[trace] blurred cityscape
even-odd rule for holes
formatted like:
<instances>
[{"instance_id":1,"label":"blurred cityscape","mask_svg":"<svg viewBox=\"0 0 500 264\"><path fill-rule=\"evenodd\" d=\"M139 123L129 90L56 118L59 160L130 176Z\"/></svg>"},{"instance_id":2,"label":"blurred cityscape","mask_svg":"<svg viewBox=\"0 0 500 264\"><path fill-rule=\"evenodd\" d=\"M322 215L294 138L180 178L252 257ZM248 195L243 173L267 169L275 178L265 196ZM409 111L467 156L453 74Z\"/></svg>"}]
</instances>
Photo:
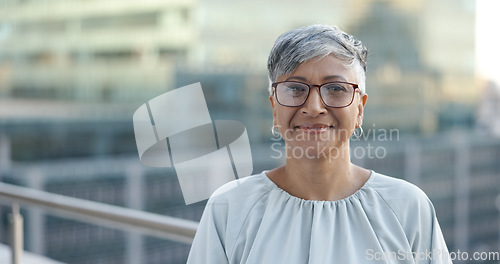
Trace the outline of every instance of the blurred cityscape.
<instances>
[{"instance_id":1,"label":"blurred cityscape","mask_svg":"<svg viewBox=\"0 0 500 264\"><path fill-rule=\"evenodd\" d=\"M212 119L239 120L247 126L254 159L254 174L280 165L284 161L272 158L271 139L272 114L268 99L266 66L268 54L277 36L293 28L315 23L333 24L359 38L369 49L367 80L368 100L363 128L373 131L373 136L352 144L352 149L361 149L366 155L353 155L354 162L367 168L415 183L424 190L433 202L450 251L500 251L500 88L497 82L477 77L475 61L476 0L422 0L408 1L386 0L292 1L167 0L3 0L0 4L0 180L50 192L177 217L199 221L205 202L185 206L174 168L148 168L140 164L133 131L132 115L139 106L164 92L196 82L201 82ZM24 208L26 250L66 263L185 263L190 246L57 217L37 208ZM0 200L0 243L8 244L8 205ZM398 130L397 136L391 139L375 137L375 131ZM367 154L367 145L373 146L381 155L373 157Z\"/></svg>"}]
</instances>

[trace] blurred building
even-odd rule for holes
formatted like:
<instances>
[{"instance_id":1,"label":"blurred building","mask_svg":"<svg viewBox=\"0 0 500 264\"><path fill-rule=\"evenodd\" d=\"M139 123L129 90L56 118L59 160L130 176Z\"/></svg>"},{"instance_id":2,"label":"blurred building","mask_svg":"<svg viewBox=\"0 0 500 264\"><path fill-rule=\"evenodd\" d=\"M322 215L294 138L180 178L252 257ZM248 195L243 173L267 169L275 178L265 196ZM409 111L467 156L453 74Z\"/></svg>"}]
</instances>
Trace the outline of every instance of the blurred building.
<instances>
[{"instance_id":1,"label":"blurred building","mask_svg":"<svg viewBox=\"0 0 500 264\"><path fill-rule=\"evenodd\" d=\"M153 97L166 90L173 89L176 69L189 70L194 74L217 71L232 72L255 72L264 73L268 53L277 33L301 25L313 23L316 19L301 15L304 10L302 6L291 3L289 7L277 13L281 4L262 1L249 3L244 2L228 5L227 1L208 1L186 0L165 1L155 0L122 2L114 0L92 1L74 0L70 1L51 0L47 1L6 1L0 8L2 13L0 43L2 47L0 58L2 62L2 88L1 95L11 97L55 98L89 101L139 101ZM333 23L343 16L338 4L321 1L324 6L322 13L316 13L320 17L333 17L324 22ZM266 88L252 86L253 90ZM264 4L269 4L269 8L263 9ZM291 19L276 19L287 16Z\"/></svg>"},{"instance_id":2,"label":"blurred building","mask_svg":"<svg viewBox=\"0 0 500 264\"><path fill-rule=\"evenodd\" d=\"M1 5L2 17L0 31L0 96L11 98L45 98L67 100L105 102L141 102L156 96L165 91L197 81L217 78L219 84L235 76L252 76L238 81L215 87L218 91L214 95L241 93L241 97L233 97L236 106L246 103L237 114L244 114L251 108L266 108L268 113L267 99L261 99L267 86L266 63L268 53L276 37L285 31L296 27L319 22L339 25L343 29L354 34L369 47L368 78L369 107L366 124L373 123L380 127L397 127L404 130L431 133L458 124L466 125L472 115L470 109L476 103L478 95L474 77L474 1L422 0L402 3L394 0L335 2L322 0L311 7L295 0L286 4L264 1L241 2L185 0L165 1L155 0L122 2L115 0L89 1L73 0L19 1L9 0ZM266 126L254 120L246 120L261 131L269 129L269 118L265 118ZM234 89L246 90L242 93L230 91Z\"/></svg>"},{"instance_id":3,"label":"blurred building","mask_svg":"<svg viewBox=\"0 0 500 264\"><path fill-rule=\"evenodd\" d=\"M489 82L485 82L483 86L482 96L480 104L478 111L477 120L477 128L478 132L486 136L500 137L500 87L495 82L491 81Z\"/></svg>"},{"instance_id":4,"label":"blurred building","mask_svg":"<svg viewBox=\"0 0 500 264\"><path fill-rule=\"evenodd\" d=\"M370 1L369 8L355 20L351 22L350 31L361 39L369 49L367 80L368 105L365 124L375 124L379 127L394 128L417 132L430 133L455 127L471 127L479 94L474 75L474 32L475 10L474 1L431 1L423 0L406 2L390 1Z\"/></svg>"},{"instance_id":5,"label":"blurred building","mask_svg":"<svg viewBox=\"0 0 500 264\"><path fill-rule=\"evenodd\" d=\"M177 57L185 57L193 43L197 43L197 32L193 11L196 7L194 1L116 1L112 0L100 1L64 1L51 0L47 1L6 1L0 6L2 29L0 57L3 71L1 95L11 97L65 99L87 101L115 101L120 102L133 101L158 95L173 83L172 66Z\"/></svg>"}]
</instances>

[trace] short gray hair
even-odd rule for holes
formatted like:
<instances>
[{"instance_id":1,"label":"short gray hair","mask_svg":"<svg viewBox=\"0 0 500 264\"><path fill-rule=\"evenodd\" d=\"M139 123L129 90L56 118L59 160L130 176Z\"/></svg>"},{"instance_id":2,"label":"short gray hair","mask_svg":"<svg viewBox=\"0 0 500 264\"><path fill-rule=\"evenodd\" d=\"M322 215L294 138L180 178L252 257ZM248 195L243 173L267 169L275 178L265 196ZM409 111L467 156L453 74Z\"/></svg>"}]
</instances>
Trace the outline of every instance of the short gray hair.
<instances>
[{"instance_id":1,"label":"short gray hair","mask_svg":"<svg viewBox=\"0 0 500 264\"><path fill-rule=\"evenodd\" d=\"M276 82L278 77L292 72L302 63L310 60L316 58L320 59L331 54L340 59L345 61L347 65L357 68L357 74L358 84L363 94L365 93L366 65L366 60L368 52L366 47L358 40L352 36L342 31L335 26L316 24L292 30L283 34L277 38L268 58L268 72L270 83ZM272 92L271 87L269 87L270 94Z\"/></svg>"}]
</instances>

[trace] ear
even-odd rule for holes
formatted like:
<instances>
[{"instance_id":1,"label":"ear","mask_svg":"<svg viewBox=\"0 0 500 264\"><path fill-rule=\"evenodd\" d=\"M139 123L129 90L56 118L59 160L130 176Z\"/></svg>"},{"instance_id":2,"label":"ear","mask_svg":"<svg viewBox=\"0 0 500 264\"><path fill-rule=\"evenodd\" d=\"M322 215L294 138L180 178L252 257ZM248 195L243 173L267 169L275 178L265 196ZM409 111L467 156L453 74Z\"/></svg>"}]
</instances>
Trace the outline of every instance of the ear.
<instances>
[{"instance_id":1,"label":"ear","mask_svg":"<svg viewBox=\"0 0 500 264\"><path fill-rule=\"evenodd\" d=\"M357 119L359 127L360 126L362 126L363 122L364 113L364 109L368 96L367 94L362 94L364 95L360 95L360 99L358 103L358 114Z\"/></svg>"},{"instance_id":2,"label":"ear","mask_svg":"<svg viewBox=\"0 0 500 264\"><path fill-rule=\"evenodd\" d=\"M274 106L275 108L274 96L272 95L270 95L269 98L271 105L273 113L273 124L276 124L274 123L276 120L276 114L275 110Z\"/></svg>"}]
</instances>

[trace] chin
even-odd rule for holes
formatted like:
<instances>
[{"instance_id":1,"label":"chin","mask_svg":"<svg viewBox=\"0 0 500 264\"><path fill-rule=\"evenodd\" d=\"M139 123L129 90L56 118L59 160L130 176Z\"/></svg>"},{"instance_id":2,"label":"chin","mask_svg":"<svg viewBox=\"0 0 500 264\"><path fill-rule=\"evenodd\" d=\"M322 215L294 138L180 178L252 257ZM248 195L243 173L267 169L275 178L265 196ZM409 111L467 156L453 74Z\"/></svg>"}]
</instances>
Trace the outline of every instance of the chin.
<instances>
[{"instance_id":1,"label":"chin","mask_svg":"<svg viewBox=\"0 0 500 264\"><path fill-rule=\"evenodd\" d=\"M326 159L331 160L337 158L341 158L343 153L344 153L342 144L337 144L340 142L324 141L303 141L298 144L291 144L287 143L287 153L288 157L296 159L302 159L319 160Z\"/></svg>"}]
</instances>

